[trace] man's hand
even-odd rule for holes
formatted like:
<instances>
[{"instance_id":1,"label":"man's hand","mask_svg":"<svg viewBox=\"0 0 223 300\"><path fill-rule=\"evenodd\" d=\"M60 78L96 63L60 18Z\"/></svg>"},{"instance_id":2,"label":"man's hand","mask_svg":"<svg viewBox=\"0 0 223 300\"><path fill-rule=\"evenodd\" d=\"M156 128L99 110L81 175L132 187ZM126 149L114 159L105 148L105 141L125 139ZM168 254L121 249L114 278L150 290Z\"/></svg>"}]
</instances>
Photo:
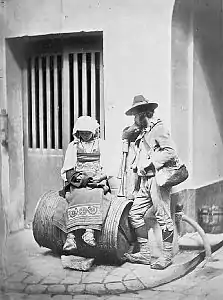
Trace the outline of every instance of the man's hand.
<instances>
[{"instance_id":1,"label":"man's hand","mask_svg":"<svg viewBox=\"0 0 223 300\"><path fill-rule=\"evenodd\" d=\"M134 123L133 125L125 127L123 130L122 134L122 138L123 140L126 139L132 142L133 140L134 142L140 133L140 128Z\"/></svg>"},{"instance_id":2,"label":"man's hand","mask_svg":"<svg viewBox=\"0 0 223 300\"><path fill-rule=\"evenodd\" d=\"M142 176L146 176L146 173L144 169L140 169L139 171L139 175Z\"/></svg>"},{"instance_id":3,"label":"man's hand","mask_svg":"<svg viewBox=\"0 0 223 300\"><path fill-rule=\"evenodd\" d=\"M144 176L146 176L149 170L151 170L153 168L153 164L151 160L149 160L147 164L144 168L140 168L139 171L139 175Z\"/></svg>"}]
</instances>

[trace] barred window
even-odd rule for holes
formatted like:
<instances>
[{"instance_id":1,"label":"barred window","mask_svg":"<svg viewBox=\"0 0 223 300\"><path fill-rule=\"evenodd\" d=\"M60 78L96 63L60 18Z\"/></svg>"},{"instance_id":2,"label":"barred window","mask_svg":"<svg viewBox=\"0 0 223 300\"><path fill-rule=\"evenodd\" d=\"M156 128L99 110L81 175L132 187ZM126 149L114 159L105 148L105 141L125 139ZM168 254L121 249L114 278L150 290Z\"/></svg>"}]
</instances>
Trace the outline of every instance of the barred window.
<instances>
[{"instance_id":1,"label":"barred window","mask_svg":"<svg viewBox=\"0 0 223 300\"><path fill-rule=\"evenodd\" d=\"M101 137L104 138L104 129L105 125L104 114L103 79L103 65L102 52L98 51L74 52L70 51L55 54L37 55L28 58L27 63L27 121L27 130L28 148L36 149L63 149L63 144L64 134L66 134L68 142L72 139L72 130L75 122L78 117L84 115L94 116L100 124L101 130Z\"/></svg>"}]
</instances>

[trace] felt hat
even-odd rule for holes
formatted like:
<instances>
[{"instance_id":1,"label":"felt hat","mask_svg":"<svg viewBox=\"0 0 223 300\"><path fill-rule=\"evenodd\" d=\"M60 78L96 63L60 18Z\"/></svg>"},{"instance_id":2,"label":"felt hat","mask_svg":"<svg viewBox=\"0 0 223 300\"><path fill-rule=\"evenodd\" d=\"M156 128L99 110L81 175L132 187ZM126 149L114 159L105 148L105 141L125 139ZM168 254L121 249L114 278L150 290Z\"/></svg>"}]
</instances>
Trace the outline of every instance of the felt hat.
<instances>
[{"instance_id":1,"label":"felt hat","mask_svg":"<svg viewBox=\"0 0 223 300\"><path fill-rule=\"evenodd\" d=\"M132 107L125 112L125 113L127 116L134 115L141 112L150 111L154 111L158 106L158 104L154 102L150 102L149 100L145 99L143 95L138 95L134 97Z\"/></svg>"}]
</instances>

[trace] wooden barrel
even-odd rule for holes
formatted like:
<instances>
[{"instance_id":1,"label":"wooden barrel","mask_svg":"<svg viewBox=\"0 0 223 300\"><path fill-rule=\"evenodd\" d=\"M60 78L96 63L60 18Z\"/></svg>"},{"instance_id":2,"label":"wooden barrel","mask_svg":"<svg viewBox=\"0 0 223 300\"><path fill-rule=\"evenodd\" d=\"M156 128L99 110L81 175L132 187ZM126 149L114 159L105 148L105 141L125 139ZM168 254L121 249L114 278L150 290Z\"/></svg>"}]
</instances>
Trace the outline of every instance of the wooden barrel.
<instances>
[{"instance_id":1,"label":"wooden barrel","mask_svg":"<svg viewBox=\"0 0 223 300\"><path fill-rule=\"evenodd\" d=\"M128 214L133 202L128 200L124 197L118 197L111 194L112 201L105 221L101 232L97 232L96 236L97 246L95 247L90 247L81 239L82 231L78 229L76 236L78 247L72 254L87 257L94 257L96 261L108 263L121 263L124 253L128 252L135 239L131 226L128 219ZM62 249L66 239L66 233L53 224L53 216L55 211L58 207L65 206L66 202L64 198L60 197L57 191L49 191L41 196L37 204L34 216L33 225L33 234L36 241L39 245L51 249L54 253L62 254L63 250Z\"/></svg>"},{"instance_id":2,"label":"wooden barrel","mask_svg":"<svg viewBox=\"0 0 223 300\"><path fill-rule=\"evenodd\" d=\"M66 239L66 234L61 230L56 227L52 221L54 213L58 206L63 207L65 203L65 199L59 196L58 192L54 191L48 191L41 196L36 206L33 222L33 235L36 241L40 246L45 247L51 249L53 252L61 254L63 246Z\"/></svg>"}]
</instances>

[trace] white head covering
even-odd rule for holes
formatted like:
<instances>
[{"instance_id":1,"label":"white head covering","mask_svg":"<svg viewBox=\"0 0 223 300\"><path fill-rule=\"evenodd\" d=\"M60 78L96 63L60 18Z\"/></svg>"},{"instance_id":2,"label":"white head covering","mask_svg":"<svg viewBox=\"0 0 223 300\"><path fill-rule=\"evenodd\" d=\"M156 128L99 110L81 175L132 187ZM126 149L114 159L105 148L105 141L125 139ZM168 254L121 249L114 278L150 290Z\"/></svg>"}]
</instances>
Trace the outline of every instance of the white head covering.
<instances>
[{"instance_id":1,"label":"white head covering","mask_svg":"<svg viewBox=\"0 0 223 300\"><path fill-rule=\"evenodd\" d=\"M73 134L76 134L77 131L91 131L94 135L96 131L99 127L100 126L96 119L93 118L89 116L82 116L80 117L79 117L74 125L73 132Z\"/></svg>"}]
</instances>

